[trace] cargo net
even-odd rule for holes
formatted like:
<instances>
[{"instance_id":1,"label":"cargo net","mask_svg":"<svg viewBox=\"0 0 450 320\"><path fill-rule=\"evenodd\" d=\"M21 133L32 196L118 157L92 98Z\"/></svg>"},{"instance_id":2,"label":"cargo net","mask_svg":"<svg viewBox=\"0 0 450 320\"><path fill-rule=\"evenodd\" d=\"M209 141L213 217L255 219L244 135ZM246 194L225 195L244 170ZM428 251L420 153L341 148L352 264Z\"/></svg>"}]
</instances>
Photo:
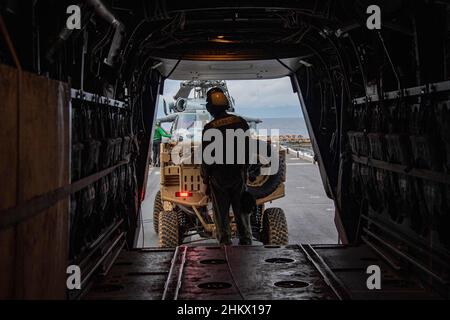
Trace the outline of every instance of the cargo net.
<instances>
[{"instance_id":1,"label":"cargo net","mask_svg":"<svg viewBox=\"0 0 450 320\"><path fill-rule=\"evenodd\" d=\"M406 96L384 101L370 101L366 103L354 104L352 108L352 130L347 133L352 155L351 176L351 192L362 213L360 232L366 240L371 241L381 247L387 247L394 251L400 247L400 253L407 251L411 261L419 261L423 265L429 265L432 259L434 272L438 272L448 270L448 263L440 263L436 260L448 261L450 246L450 169L450 103L447 91L436 94L425 93L415 96Z\"/></svg>"},{"instance_id":2,"label":"cargo net","mask_svg":"<svg viewBox=\"0 0 450 320\"><path fill-rule=\"evenodd\" d=\"M129 208L130 204L134 204L136 181L135 165L130 159L130 155L133 151L134 136L131 128L130 115L126 109L115 108L104 104L73 99L72 104L72 135L71 174L72 182L88 177L98 175L109 169L113 169L110 173L71 196L70 217L70 260L76 260L89 253L93 246L97 243L121 221L128 223L125 213L134 208Z\"/></svg>"}]
</instances>

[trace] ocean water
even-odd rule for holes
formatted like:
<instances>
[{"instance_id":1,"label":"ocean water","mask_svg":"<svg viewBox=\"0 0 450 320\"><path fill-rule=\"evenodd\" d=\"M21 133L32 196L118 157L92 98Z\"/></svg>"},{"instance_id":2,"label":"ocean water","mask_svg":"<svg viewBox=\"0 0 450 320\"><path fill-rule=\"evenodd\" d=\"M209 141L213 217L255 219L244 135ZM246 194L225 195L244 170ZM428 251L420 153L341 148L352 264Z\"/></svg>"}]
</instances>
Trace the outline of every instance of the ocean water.
<instances>
[{"instance_id":1,"label":"ocean water","mask_svg":"<svg viewBox=\"0 0 450 320\"><path fill-rule=\"evenodd\" d=\"M297 118L261 118L262 123L258 124L257 129L266 129L268 130L273 129L278 129L281 135L293 134L296 135L300 134L306 137L309 137L304 119L299 117Z\"/></svg>"}]
</instances>

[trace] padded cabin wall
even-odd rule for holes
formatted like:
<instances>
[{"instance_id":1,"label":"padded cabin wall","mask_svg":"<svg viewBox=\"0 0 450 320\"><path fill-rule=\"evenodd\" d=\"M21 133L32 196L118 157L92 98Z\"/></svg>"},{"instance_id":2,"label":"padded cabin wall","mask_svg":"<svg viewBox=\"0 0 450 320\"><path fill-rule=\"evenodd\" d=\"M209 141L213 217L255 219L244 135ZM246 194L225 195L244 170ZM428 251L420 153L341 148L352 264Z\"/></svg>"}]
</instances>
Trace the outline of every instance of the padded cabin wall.
<instances>
[{"instance_id":1,"label":"padded cabin wall","mask_svg":"<svg viewBox=\"0 0 450 320\"><path fill-rule=\"evenodd\" d=\"M0 190L1 198L0 209L13 207L36 196L44 194L69 183L69 93L67 85L28 73L19 74L15 69L0 65L0 98L1 104L0 127L1 135L0 146L1 152L0 161L1 179ZM15 226L0 231L0 298L45 299L65 299L65 286L68 245L68 200L64 200Z\"/></svg>"}]
</instances>

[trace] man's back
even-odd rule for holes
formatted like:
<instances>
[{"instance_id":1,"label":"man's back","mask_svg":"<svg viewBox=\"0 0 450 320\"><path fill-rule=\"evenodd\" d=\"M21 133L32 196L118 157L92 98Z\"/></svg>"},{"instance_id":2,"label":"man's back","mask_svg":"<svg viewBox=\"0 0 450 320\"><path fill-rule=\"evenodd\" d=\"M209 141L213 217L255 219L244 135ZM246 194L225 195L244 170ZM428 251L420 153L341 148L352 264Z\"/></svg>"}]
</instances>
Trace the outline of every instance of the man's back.
<instances>
[{"instance_id":1,"label":"man's back","mask_svg":"<svg viewBox=\"0 0 450 320\"><path fill-rule=\"evenodd\" d=\"M242 156L241 152L246 152L246 148L245 145L240 145L243 141L243 139L235 138L235 135L246 134L249 127L246 121L241 117L230 114L224 112L224 113L205 125L203 132L203 138L210 135L214 137L220 132L223 142L221 145L217 144L218 148L222 147L222 157L219 157L213 150L212 155L214 159L214 163L205 163L205 159L203 162L202 169L202 175L214 175L222 177L226 180L230 180L235 179L236 175L241 175L246 164L239 160ZM204 152L208 145L214 142L214 138L210 141L202 140L202 150ZM227 148L229 153L233 147L233 157L227 159ZM217 130L209 135L205 133L209 130ZM203 153L203 157L205 157L205 153Z\"/></svg>"}]
</instances>

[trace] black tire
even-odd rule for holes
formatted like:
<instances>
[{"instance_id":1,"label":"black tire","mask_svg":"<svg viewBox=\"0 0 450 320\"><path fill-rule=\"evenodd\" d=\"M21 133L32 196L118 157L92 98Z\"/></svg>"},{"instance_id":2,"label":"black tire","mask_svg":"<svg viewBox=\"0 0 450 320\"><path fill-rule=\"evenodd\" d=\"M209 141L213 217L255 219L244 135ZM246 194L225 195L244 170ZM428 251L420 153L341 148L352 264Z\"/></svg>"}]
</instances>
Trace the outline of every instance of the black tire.
<instances>
[{"instance_id":1,"label":"black tire","mask_svg":"<svg viewBox=\"0 0 450 320\"><path fill-rule=\"evenodd\" d=\"M187 220L186 215L181 209L177 208L175 208L176 214L177 212L178 220L178 221L180 232L185 228L187 224Z\"/></svg>"},{"instance_id":2,"label":"black tire","mask_svg":"<svg viewBox=\"0 0 450 320\"><path fill-rule=\"evenodd\" d=\"M164 211L163 210L163 206L161 198L161 193L159 190L156 194L154 202L153 213L153 224L154 230L158 235L159 229L159 218L160 212Z\"/></svg>"},{"instance_id":3,"label":"black tire","mask_svg":"<svg viewBox=\"0 0 450 320\"><path fill-rule=\"evenodd\" d=\"M267 180L260 186L254 187L256 186L248 186L247 190L257 199L265 198L266 197L273 193L284 180L286 169L286 161L284 156L279 156L279 168L276 174L269 176Z\"/></svg>"},{"instance_id":4,"label":"black tire","mask_svg":"<svg viewBox=\"0 0 450 320\"><path fill-rule=\"evenodd\" d=\"M264 245L288 245L288 230L287 223L284 211L279 208L269 208L264 211L263 216L261 236L261 240Z\"/></svg>"},{"instance_id":5,"label":"black tire","mask_svg":"<svg viewBox=\"0 0 450 320\"><path fill-rule=\"evenodd\" d=\"M174 211L162 211L159 216L159 247L164 248L173 248L178 246L180 241L180 233L177 213Z\"/></svg>"}]
</instances>

